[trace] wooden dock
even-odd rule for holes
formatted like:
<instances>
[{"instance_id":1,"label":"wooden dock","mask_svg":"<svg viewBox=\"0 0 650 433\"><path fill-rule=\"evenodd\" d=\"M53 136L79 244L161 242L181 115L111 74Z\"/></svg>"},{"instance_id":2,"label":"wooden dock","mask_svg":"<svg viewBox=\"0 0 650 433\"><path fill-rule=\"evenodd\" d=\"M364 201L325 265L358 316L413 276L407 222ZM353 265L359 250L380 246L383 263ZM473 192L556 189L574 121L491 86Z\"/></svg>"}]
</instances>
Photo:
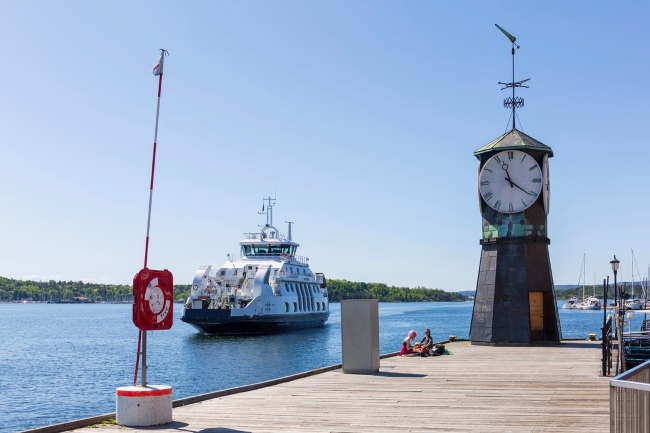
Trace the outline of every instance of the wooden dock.
<instances>
[{"instance_id":1,"label":"wooden dock","mask_svg":"<svg viewBox=\"0 0 650 433\"><path fill-rule=\"evenodd\" d=\"M566 341L556 346L514 347L475 346L466 341L446 344L451 354L437 357L394 357L382 359L380 372L372 375L343 374L339 369L264 388L239 393L174 408L173 423L162 426L143 428L128 428L112 425L76 429L77 433L125 432L218 433L259 432L412 432L434 431L441 432L609 432L609 409L608 378L600 375L601 357L600 342Z\"/></svg>"}]
</instances>

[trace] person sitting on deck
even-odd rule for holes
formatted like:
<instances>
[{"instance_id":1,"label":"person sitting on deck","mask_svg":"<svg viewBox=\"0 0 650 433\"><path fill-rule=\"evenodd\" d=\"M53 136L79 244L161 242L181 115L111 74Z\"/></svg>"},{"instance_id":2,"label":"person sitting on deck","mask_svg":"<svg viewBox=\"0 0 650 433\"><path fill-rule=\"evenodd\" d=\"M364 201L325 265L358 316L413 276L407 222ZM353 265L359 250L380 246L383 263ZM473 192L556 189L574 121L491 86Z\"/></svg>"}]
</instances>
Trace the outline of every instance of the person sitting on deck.
<instances>
[{"instance_id":1,"label":"person sitting on deck","mask_svg":"<svg viewBox=\"0 0 650 433\"><path fill-rule=\"evenodd\" d=\"M407 337L403 340L403 343L402 348L400 352L400 355L404 355L413 353L415 345L415 338L417 335L415 331L411 329L408 333Z\"/></svg>"},{"instance_id":2,"label":"person sitting on deck","mask_svg":"<svg viewBox=\"0 0 650 433\"><path fill-rule=\"evenodd\" d=\"M429 329L425 329L425 337L421 340L420 345L426 352L430 351L433 347L434 344L430 334L430 330Z\"/></svg>"}]
</instances>

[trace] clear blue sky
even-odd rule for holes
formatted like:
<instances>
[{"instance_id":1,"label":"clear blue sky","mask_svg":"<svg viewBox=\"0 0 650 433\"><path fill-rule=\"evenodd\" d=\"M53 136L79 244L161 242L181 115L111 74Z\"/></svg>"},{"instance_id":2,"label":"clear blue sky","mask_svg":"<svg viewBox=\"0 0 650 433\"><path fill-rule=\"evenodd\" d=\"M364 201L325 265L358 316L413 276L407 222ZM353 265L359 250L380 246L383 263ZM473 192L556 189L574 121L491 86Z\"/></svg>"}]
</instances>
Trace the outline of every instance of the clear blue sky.
<instances>
[{"instance_id":1,"label":"clear blue sky","mask_svg":"<svg viewBox=\"0 0 650 433\"><path fill-rule=\"evenodd\" d=\"M577 283L584 252L587 258L587 283L607 277L613 253L622 260L621 271L629 281L631 248L645 276L650 259L646 218L650 215L648 134L650 2L570 2L218 1L186 2L160 1L12 1L3 2L0 18L0 204L0 276L129 284L143 263L157 80L150 72L161 47L169 50L163 83L149 266L172 270L176 283L190 283L196 269L202 264L222 265L228 253L236 253L243 233L257 229L263 196L276 193L275 223L285 231L284 220L296 221L293 232L313 270L332 278L410 286L434 287L450 291L475 289L480 253L481 220L477 202L477 162L472 152L507 131L509 112L501 106L506 94L496 82L511 79L510 42L493 26L496 22L518 38L516 79L532 77L519 117L523 131L553 148L551 172L550 254L555 284Z\"/></svg>"}]
</instances>

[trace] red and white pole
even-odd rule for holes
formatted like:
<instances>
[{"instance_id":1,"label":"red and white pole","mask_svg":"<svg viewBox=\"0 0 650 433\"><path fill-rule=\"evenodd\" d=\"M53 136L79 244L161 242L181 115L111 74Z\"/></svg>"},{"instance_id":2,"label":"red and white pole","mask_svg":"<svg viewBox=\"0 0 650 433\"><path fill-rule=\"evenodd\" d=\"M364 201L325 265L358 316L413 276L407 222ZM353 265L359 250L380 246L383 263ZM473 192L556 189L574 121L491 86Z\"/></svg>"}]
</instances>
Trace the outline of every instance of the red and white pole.
<instances>
[{"instance_id":1,"label":"red and white pole","mask_svg":"<svg viewBox=\"0 0 650 433\"><path fill-rule=\"evenodd\" d=\"M159 61L154 68L153 73L159 76L156 117L153 150L151 174L149 203L148 210L148 215L146 237L144 261L144 268L147 268L148 254L150 227L154 178L157 141L159 118L161 94L163 74L164 57L168 54L166 50L162 49Z\"/></svg>"},{"instance_id":2,"label":"red and white pole","mask_svg":"<svg viewBox=\"0 0 650 433\"><path fill-rule=\"evenodd\" d=\"M160 107L161 94L163 73L164 59L168 52L162 48L160 57L152 71L153 74L159 76L156 117L154 137L152 161L150 185L150 190L147 225L144 260L144 268L147 269L151 218L152 202L154 182L155 165ZM146 360L147 332L140 330L139 332L135 371L134 376L134 387L137 383L138 367L140 354L142 354L142 386L146 388L147 373ZM139 350L142 343L142 352Z\"/></svg>"}]
</instances>

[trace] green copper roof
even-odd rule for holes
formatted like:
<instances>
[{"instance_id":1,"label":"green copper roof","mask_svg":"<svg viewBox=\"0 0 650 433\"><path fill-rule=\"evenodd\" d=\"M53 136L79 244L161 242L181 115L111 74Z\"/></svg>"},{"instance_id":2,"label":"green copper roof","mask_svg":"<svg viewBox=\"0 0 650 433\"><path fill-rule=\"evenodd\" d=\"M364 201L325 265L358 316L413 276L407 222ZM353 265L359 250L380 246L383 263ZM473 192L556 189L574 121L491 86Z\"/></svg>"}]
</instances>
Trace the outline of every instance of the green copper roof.
<instances>
[{"instance_id":1,"label":"green copper roof","mask_svg":"<svg viewBox=\"0 0 650 433\"><path fill-rule=\"evenodd\" d=\"M540 150L548 153L551 158L553 155L552 148L518 130L513 128L513 129L509 131L475 151L474 154L479 160L481 154L492 151L499 151L509 149L523 149Z\"/></svg>"}]
</instances>

